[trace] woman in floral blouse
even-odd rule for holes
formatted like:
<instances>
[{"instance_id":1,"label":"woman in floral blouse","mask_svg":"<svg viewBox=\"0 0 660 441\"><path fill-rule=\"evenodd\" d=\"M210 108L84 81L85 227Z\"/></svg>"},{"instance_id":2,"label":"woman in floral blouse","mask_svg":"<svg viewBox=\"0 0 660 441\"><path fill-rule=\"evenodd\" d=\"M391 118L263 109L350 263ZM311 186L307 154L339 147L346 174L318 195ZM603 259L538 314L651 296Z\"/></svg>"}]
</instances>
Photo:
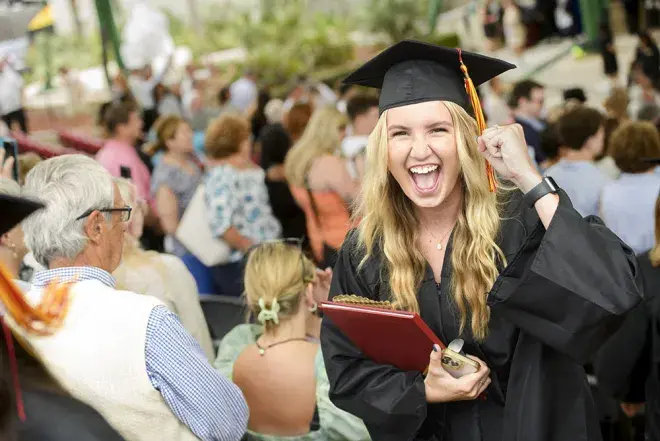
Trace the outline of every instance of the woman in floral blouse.
<instances>
[{"instance_id":1,"label":"woman in floral blouse","mask_svg":"<svg viewBox=\"0 0 660 441\"><path fill-rule=\"evenodd\" d=\"M227 263L212 267L212 273L216 287L215 293L238 296L242 293L242 263L245 252L252 246L261 242L278 238L281 233L281 226L274 216L269 202L264 171L250 159L250 127L248 121L239 115L224 114L209 125L206 133L205 150L208 162L208 171L205 177L205 194L210 227L215 236L225 241L233 250Z\"/></svg>"}]
</instances>

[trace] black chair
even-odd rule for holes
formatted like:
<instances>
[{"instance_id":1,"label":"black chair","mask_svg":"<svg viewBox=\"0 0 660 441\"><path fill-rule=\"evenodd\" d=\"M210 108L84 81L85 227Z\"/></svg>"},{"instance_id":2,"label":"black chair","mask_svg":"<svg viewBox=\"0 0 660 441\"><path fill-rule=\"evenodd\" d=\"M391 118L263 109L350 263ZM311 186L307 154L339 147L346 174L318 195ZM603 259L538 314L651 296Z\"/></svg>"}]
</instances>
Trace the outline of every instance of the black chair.
<instances>
[{"instance_id":1,"label":"black chair","mask_svg":"<svg viewBox=\"0 0 660 441\"><path fill-rule=\"evenodd\" d=\"M246 322L247 310L245 302L243 298L217 295L200 294L200 301L212 339L216 345L228 332L236 326Z\"/></svg>"}]
</instances>

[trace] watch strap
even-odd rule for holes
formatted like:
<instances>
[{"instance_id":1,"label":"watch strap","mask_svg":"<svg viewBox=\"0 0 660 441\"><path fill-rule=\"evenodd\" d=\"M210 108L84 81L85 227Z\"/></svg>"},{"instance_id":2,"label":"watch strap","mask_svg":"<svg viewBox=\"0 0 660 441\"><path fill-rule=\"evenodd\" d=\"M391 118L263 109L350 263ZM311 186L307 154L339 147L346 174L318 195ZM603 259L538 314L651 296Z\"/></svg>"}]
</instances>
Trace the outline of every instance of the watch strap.
<instances>
[{"instance_id":1,"label":"watch strap","mask_svg":"<svg viewBox=\"0 0 660 441\"><path fill-rule=\"evenodd\" d=\"M542 181L538 184L530 191L524 194L523 198L526 204L530 207L534 207L535 203L541 198L546 195L550 193L556 194L559 188L551 177L544 177Z\"/></svg>"}]
</instances>

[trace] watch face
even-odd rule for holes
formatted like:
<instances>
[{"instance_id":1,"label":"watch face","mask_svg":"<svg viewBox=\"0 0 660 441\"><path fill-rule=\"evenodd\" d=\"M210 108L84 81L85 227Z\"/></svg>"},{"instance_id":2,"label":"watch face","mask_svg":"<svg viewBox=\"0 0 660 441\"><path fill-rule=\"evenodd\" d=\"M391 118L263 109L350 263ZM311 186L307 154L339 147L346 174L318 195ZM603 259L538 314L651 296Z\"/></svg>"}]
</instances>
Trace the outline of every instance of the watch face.
<instances>
[{"instance_id":1,"label":"watch face","mask_svg":"<svg viewBox=\"0 0 660 441\"><path fill-rule=\"evenodd\" d=\"M558 188L557 184L556 183L552 177L546 177L545 180L549 186L552 192L557 192Z\"/></svg>"}]
</instances>

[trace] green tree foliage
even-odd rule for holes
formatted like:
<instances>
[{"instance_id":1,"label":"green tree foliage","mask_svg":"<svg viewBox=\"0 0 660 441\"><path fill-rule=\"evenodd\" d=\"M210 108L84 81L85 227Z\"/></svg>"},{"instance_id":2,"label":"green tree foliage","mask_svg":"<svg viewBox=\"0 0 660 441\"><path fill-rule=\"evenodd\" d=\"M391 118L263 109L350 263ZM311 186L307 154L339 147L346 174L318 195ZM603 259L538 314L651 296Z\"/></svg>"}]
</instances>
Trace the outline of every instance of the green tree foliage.
<instances>
[{"instance_id":1,"label":"green tree foliage","mask_svg":"<svg viewBox=\"0 0 660 441\"><path fill-rule=\"evenodd\" d=\"M398 42L398 41L409 38L414 38L418 39L423 36L428 34L428 24L429 0L368 0L367 5L362 15L362 22L366 24L369 30L386 38L388 43Z\"/></svg>"},{"instance_id":2,"label":"green tree foliage","mask_svg":"<svg viewBox=\"0 0 660 441\"><path fill-rule=\"evenodd\" d=\"M350 27L346 18L328 14L311 13L306 10L304 0L288 0L272 7L273 0L270 0L271 5L260 18L245 12L233 25L239 39L249 54L248 65L256 69L270 82L281 82L300 74L308 74L313 71L343 64L352 59L354 50L353 43L350 37Z\"/></svg>"}]
</instances>

